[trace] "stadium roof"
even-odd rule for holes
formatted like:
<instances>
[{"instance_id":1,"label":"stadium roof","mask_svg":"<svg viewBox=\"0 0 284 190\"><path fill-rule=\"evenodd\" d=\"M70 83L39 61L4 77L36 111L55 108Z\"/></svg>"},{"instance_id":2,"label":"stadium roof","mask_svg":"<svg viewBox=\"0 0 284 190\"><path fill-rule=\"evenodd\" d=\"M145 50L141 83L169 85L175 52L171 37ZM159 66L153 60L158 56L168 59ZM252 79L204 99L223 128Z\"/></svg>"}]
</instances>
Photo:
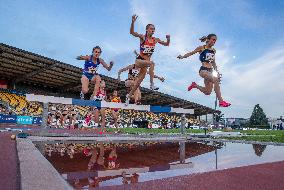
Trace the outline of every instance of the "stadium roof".
<instances>
[{"instance_id":1,"label":"stadium roof","mask_svg":"<svg viewBox=\"0 0 284 190\"><path fill-rule=\"evenodd\" d=\"M81 92L81 83L80 81L82 69L56 60L33 53L14 47L1 43L0 44L0 78L8 80L13 84L22 83L36 84L43 87L47 87L55 89L59 92L70 93L75 93L79 95L80 90ZM208 107L176 97L159 92L154 92L149 89L141 87L142 97L142 104L159 105L167 105L173 107L180 107L188 109L194 109L196 116L215 113L213 112L220 112ZM107 76L101 75L101 76L106 82L107 91L118 90L121 97L125 99L126 89L123 82L119 82L115 79ZM90 88L95 87L92 83Z\"/></svg>"}]
</instances>

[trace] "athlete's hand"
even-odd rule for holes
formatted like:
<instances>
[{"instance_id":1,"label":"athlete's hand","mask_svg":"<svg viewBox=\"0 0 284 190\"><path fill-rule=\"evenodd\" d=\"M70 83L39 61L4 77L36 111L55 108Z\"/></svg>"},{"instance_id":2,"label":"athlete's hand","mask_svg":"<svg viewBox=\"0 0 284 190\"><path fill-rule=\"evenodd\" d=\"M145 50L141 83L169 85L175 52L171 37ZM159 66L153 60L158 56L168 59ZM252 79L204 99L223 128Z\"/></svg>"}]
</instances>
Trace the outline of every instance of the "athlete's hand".
<instances>
[{"instance_id":1,"label":"athlete's hand","mask_svg":"<svg viewBox=\"0 0 284 190\"><path fill-rule=\"evenodd\" d=\"M81 60L81 56L77 56L76 58L77 60Z\"/></svg>"},{"instance_id":2,"label":"athlete's hand","mask_svg":"<svg viewBox=\"0 0 284 190\"><path fill-rule=\"evenodd\" d=\"M110 69L113 67L114 63L113 61L110 61Z\"/></svg>"},{"instance_id":3,"label":"athlete's hand","mask_svg":"<svg viewBox=\"0 0 284 190\"><path fill-rule=\"evenodd\" d=\"M164 77L160 77L160 79L163 83L165 80L165 78Z\"/></svg>"},{"instance_id":4,"label":"athlete's hand","mask_svg":"<svg viewBox=\"0 0 284 190\"><path fill-rule=\"evenodd\" d=\"M133 15L132 18L132 22L135 22L137 20L138 16L137 15Z\"/></svg>"},{"instance_id":5,"label":"athlete's hand","mask_svg":"<svg viewBox=\"0 0 284 190\"><path fill-rule=\"evenodd\" d=\"M179 59L183 59L183 56L182 55L178 55L177 59L178 58Z\"/></svg>"},{"instance_id":6,"label":"athlete's hand","mask_svg":"<svg viewBox=\"0 0 284 190\"><path fill-rule=\"evenodd\" d=\"M169 40L170 40L170 35L166 35L166 39Z\"/></svg>"},{"instance_id":7,"label":"athlete's hand","mask_svg":"<svg viewBox=\"0 0 284 190\"><path fill-rule=\"evenodd\" d=\"M138 52L135 50L134 49L134 53L136 57L139 56Z\"/></svg>"},{"instance_id":8,"label":"athlete's hand","mask_svg":"<svg viewBox=\"0 0 284 190\"><path fill-rule=\"evenodd\" d=\"M217 72L218 74L217 75L220 81L221 77L222 79L222 74L218 72L220 71L217 71Z\"/></svg>"}]
</instances>

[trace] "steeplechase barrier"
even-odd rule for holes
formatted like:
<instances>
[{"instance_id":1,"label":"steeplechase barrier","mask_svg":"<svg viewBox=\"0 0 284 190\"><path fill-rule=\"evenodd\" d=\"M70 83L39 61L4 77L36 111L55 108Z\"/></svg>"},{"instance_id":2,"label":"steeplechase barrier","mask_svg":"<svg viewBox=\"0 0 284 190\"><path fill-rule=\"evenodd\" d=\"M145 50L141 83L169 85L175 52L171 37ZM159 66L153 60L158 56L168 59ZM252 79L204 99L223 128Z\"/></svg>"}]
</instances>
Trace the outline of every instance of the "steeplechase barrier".
<instances>
[{"instance_id":1,"label":"steeplechase barrier","mask_svg":"<svg viewBox=\"0 0 284 190\"><path fill-rule=\"evenodd\" d=\"M48 104L50 103L78 105L79 106L89 106L101 108L115 108L132 110L141 111L147 111L155 113L174 113L183 114L182 117L181 131L182 135L184 133L185 119L185 114L194 114L194 109L175 108L167 106L142 105L131 104L127 105L123 103L108 102L104 101L84 100L71 98L59 97L40 95L30 94L26 94L26 100L29 101L42 102L43 104L43 112L42 127L45 127L47 123L48 108Z\"/></svg>"}]
</instances>

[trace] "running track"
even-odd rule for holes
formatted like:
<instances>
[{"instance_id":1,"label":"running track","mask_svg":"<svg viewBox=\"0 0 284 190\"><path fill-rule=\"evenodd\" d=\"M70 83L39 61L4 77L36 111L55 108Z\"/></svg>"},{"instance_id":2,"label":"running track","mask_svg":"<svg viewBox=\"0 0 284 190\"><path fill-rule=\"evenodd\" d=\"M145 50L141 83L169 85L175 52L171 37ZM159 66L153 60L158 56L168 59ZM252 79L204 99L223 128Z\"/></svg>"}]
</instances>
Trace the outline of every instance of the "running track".
<instances>
[{"instance_id":1,"label":"running track","mask_svg":"<svg viewBox=\"0 0 284 190\"><path fill-rule=\"evenodd\" d=\"M117 190L132 190L136 189L147 190L153 189L173 190L179 189L198 190L250 190L284 190L284 161L277 162L258 165L243 167L197 174L176 177L139 183L137 184L124 185L108 187L102 187L98 189L106 190L110 189ZM0 158L0 190L20 190L20 177L16 147L16 141L10 140L11 132L0 132L0 145L1 149Z\"/></svg>"}]
</instances>

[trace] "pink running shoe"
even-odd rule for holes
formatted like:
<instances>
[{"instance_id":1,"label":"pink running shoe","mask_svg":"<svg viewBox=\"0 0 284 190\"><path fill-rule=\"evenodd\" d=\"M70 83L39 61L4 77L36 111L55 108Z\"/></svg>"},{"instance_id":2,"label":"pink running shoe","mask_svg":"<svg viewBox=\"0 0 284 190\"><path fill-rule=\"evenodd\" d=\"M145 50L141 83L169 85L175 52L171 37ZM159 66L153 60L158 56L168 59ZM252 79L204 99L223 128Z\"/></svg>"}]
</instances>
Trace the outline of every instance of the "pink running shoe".
<instances>
[{"instance_id":1,"label":"pink running shoe","mask_svg":"<svg viewBox=\"0 0 284 190\"><path fill-rule=\"evenodd\" d=\"M220 107L228 107L232 104L231 103L224 101L220 101L219 104Z\"/></svg>"},{"instance_id":2,"label":"pink running shoe","mask_svg":"<svg viewBox=\"0 0 284 190\"><path fill-rule=\"evenodd\" d=\"M190 91L194 88L197 88L197 84L194 82L193 81L189 87L188 85L188 91Z\"/></svg>"}]
</instances>

